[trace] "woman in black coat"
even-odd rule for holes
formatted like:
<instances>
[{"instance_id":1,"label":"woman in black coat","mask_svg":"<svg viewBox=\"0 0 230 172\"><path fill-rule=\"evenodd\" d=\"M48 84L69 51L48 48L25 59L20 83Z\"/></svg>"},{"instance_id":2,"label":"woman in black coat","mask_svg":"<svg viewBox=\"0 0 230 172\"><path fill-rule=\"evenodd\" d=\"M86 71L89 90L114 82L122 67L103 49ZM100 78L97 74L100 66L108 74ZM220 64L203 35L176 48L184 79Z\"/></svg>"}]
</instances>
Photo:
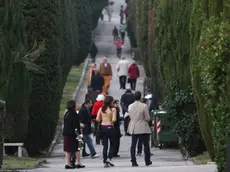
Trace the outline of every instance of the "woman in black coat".
<instances>
[{"instance_id":1,"label":"woman in black coat","mask_svg":"<svg viewBox=\"0 0 230 172\"><path fill-rule=\"evenodd\" d=\"M79 118L76 112L76 102L73 100L71 100L67 102L67 111L65 112L64 119L63 131L64 143L64 150L66 153L66 163L65 167L66 169L83 168L86 166L82 165L81 166L80 157L80 153L78 149L78 144L77 137L80 138L80 134L81 134ZM77 165L71 165L71 153L76 153L76 160Z\"/></svg>"}]
</instances>

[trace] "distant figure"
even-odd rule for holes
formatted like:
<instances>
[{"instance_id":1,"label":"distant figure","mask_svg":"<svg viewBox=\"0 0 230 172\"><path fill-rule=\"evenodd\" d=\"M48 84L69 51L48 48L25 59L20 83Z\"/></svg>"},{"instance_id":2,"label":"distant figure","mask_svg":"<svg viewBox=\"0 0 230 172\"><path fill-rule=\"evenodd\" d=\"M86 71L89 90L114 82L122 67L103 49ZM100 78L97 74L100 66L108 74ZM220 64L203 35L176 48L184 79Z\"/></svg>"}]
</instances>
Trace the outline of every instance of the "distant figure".
<instances>
[{"instance_id":1,"label":"distant figure","mask_svg":"<svg viewBox=\"0 0 230 172\"><path fill-rule=\"evenodd\" d=\"M123 5L121 5L120 11L119 16L120 14L120 24L123 24L124 18L124 12Z\"/></svg>"},{"instance_id":2,"label":"distant figure","mask_svg":"<svg viewBox=\"0 0 230 172\"><path fill-rule=\"evenodd\" d=\"M91 84L92 76L95 75L96 71L96 64L94 63L92 63L91 67L88 72L88 79L87 77L88 81L88 86L92 85Z\"/></svg>"},{"instance_id":3,"label":"distant figure","mask_svg":"<svg viewBox=\"0 0 230 172\"><path fill-rule=\"evenodd\" d=\"M103 21L104 20L105 10L106 9L103 9L101 15L101 20Z\"/></svg>"},{"instance_id":4,"label":"distant figure","mask_svg":"<svg viewBox=\"0 0 230 172\"><path fill-rule=\"evenodd\" d=\"M118 37L115 44L116 45L117 53L117 57L120 58L121 57L122 49L123 44L120 38Z\"/></svg>"},{"instance_id":5,"label":"distant figure","mask_svg":"<svg viewBox=\"0 0 230 172\"><path fill-rule=\"evenodd\" d=\"M99 90L101 94L102 92L102 90L105 83L104 80L103 75L102 77L99 71L99 69L98 71L97 69L95 74L92 78L91 82L91 86L93 90L94 91L95 91Z\"/></svg>"},{"instance_id":6,"label":"distant figure","mask_svg":"<svg viewBox=\"0 0 230 172\"><path fill-rule=\"evenodd\" d=\"M129 68L128 71L129 77L128 81L130 84L131 89L134 90L136 89L136 85L137 79L138 78L140 74L138 66L137 67L135 60Z\"/></svg>"},{"instance_id":7,"label":"distant figure","mask_svg":"<svg viewBox=\"0 0 230 172\"><path fill-rule=\"evenodd\" d=\"M99 71L100 73L104 78L105 85L104 85L103 89L103 93L106 94L107 94L108 91L110 86L110 81L112 78L112 68L110 64L110 63L107 62L107 58L105 57L103 57L102 62L99 67Z\"/></svg>"},{"instance_id":8,"label":"distant figure","mask_svg":"<svg viewBox=\"0 0 230 172\"><path fill-rule=\"evenodd\" d=\"M125 40L126 26L127 25L122 24L120 27L120 33L122 42L124 45Z\"/></svg>"},{"instance_id":9,"label":"distant figure","mask_svg":"<svg viewBox=\"0 0 230 172\"><path fill-rule=\"evenodd\" d=\"M126 136L131 135L127 132L129 123L130 120L128 110L128 106L134 102L134 96L130 88L127 88L126 92L121 96L120 104L121 104L123 114L124 118L124 127L125 135L128 135Z\"/></svg>"},{"instance_id":10,"label":"distant figure","mask_svg":"<svg viewBox=\"0 0 230 172\"><path fill-rule=\"evenodd\" d=\"M98 50L95 44L96 43L92 43L91 49L90 52L91 57L92 61L92 63L95 63L96 56L98 52Z\"/></svg>"},{"instance_id":11,"label":"distant figure","mask_svg":"<svg viewBox=\"0 0 230 172\"><path fill-rule=\"evenodd\" d=\"M150 144L149 146L150 136L151 130L149 125L150 117L148 107L147 105L141 102L141 94L138 90L134 95L135 99L135 102L130 105L129 104L128 110L130 118L131 119L129 124L128 131L132 136L131 148L130 149L132 166L134 167L138 166L135 153L136 151L136 145L138 140L141 140L144 146L145 158L145 165L148 166L152 164L151 160L150 159Z\"/></svg>"},{"instance_id":12,"label":"distant figure","mask_svg":"<svg viewBox=\"0 0 230 172\"><path fill-rule=\"evenodd\" d=\"M114 44L119 36L119 33L117 27L115 25L114 28L112 32L114 42Z\"/></svg>"},{"instance_id":13,"label":"distant figure","mask_svg":"<svg viewBox=\"0 0 230 172\"><path fill-rule=\"evenodd\" d=\"M113 9L111 5L110 5L105 8L105 9L108 16L109 22L111 22L112 15L113 11Z\"/></svg>"},{"instance_id":14,"label":"distant figure","mask_svg":"<svg viewBox=\"0 0 230 172\"><path fill-rule=\"evenodd\" d=\"M120 88L121 89L126 89L126 83L128 74L129 62L124 58L126 57L122 57L121 59L117 64L116 68L119 76Z\"/></svg>"}]
</instances>

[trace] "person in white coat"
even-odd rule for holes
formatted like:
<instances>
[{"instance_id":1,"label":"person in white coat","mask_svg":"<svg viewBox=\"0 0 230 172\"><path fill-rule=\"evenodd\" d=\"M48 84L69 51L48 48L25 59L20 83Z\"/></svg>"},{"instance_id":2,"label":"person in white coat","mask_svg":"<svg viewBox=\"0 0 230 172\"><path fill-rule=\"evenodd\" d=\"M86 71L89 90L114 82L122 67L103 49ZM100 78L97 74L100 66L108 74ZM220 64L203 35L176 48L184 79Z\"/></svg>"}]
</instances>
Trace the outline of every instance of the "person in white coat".
<instances>
[{"instance_id":1,"label":"person in white coat","mask_svg":"<svg viewBox=\"0 0 230 172\"><path fill-rule=\"evenodd\" d=\"M126 84L128 73L129 64L128 60L125 59L125 57L122 57L120 61L118 62L116 67L119 78L120 85L120 89L126 89Z\"/></svg>"}]
</instances>

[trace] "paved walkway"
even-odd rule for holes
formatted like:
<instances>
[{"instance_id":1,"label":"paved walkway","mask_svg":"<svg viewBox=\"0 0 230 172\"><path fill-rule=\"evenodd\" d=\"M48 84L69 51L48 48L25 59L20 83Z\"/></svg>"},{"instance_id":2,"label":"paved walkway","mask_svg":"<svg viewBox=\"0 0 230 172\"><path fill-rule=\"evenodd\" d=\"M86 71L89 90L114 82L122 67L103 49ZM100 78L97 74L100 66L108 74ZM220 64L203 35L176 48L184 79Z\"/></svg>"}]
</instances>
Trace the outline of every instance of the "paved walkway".
<instances>
[{"instance_id":1,"label":"paved walkway","mask_svg":"<svg viewBox=\"0 0 230 172\"><path fill-rule=\"evenodd\" d=\"M79 171L86 172L102 172L100 171L116 172L120 171L121 172L148 172L152 171L163 172L170 172L174 171L181 172L214 172L214 166L199 166L193 165L193 163L189 161L183 161L180 154L178 150L161 150L154 148L150 151L155 154L152 157L153 165L149 167L145 167L144 156L138 157L136 158L140 167L134 168L131 167L130 158L130 148L131 139L127 136L123 136L121 139L120 153L121 157L113 160L115 165L115 167L107 169L103 169L102 156L98 158L94 159L88 158L83 158L82 163L87 167L83 169L79 169ZM114 7L114 12L112 22L108 22L107 16L105 16L105 21L100 21L98 27L95 32L95 41L99 51L96 61L98 65L101 61L101 57L106 56L111 64L112 66L114 75L111 81L111 87L109 91L114 98L119 100L124 91L119 89L119 81L115 71L115 67L118 61L116 57L116 50L113 44L112 29L116 24L119 28L119 11L120 5L125 5L123 0L116 0ZM61 137L58 143L55 147L50 158L47 158L48 164L46 164L47 168L42 168L33 170L31 171L40 172L42 171L47 172L58 172L67 171L64 169L65 161L65 155L63 151L63 141ZM84 82L77 97L77 103L82 103L87 90L87 77ZM124 56L131 61L130 47L128 39L126 38L122 56ZM137 83L137 90L143 91L143 81L144 75L143 68L144 67L140 66L141 72L141 76ZM95 146L97 153L102 153L102 145L97 145ZM69 171L77 171L78 169L68 170ZM123 130L123 125L121 125L121 129Z\"/></svg>"}]
</instances>

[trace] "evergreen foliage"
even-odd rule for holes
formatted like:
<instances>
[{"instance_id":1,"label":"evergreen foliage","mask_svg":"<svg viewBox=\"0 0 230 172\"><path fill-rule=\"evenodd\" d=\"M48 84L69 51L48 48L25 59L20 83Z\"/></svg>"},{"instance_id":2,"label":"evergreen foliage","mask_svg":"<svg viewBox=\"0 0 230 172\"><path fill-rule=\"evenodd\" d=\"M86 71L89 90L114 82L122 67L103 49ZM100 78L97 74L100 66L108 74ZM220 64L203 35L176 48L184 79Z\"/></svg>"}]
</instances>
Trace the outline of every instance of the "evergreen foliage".
<instances>
[{"instance_id":1,"label":"evergreen foliage","mask_svg":"<svg viewBox=\"0 0 230 172\"><path fill-rule=\"evenodd\" d=\"M0 168L2 167L3 161L3 145L4 141L3 143L4 131L3 133L4 129L3 131L4 118L6 109L5 106L5 102L4 102L0 100Z\"/></svg>"}]
</instances>

